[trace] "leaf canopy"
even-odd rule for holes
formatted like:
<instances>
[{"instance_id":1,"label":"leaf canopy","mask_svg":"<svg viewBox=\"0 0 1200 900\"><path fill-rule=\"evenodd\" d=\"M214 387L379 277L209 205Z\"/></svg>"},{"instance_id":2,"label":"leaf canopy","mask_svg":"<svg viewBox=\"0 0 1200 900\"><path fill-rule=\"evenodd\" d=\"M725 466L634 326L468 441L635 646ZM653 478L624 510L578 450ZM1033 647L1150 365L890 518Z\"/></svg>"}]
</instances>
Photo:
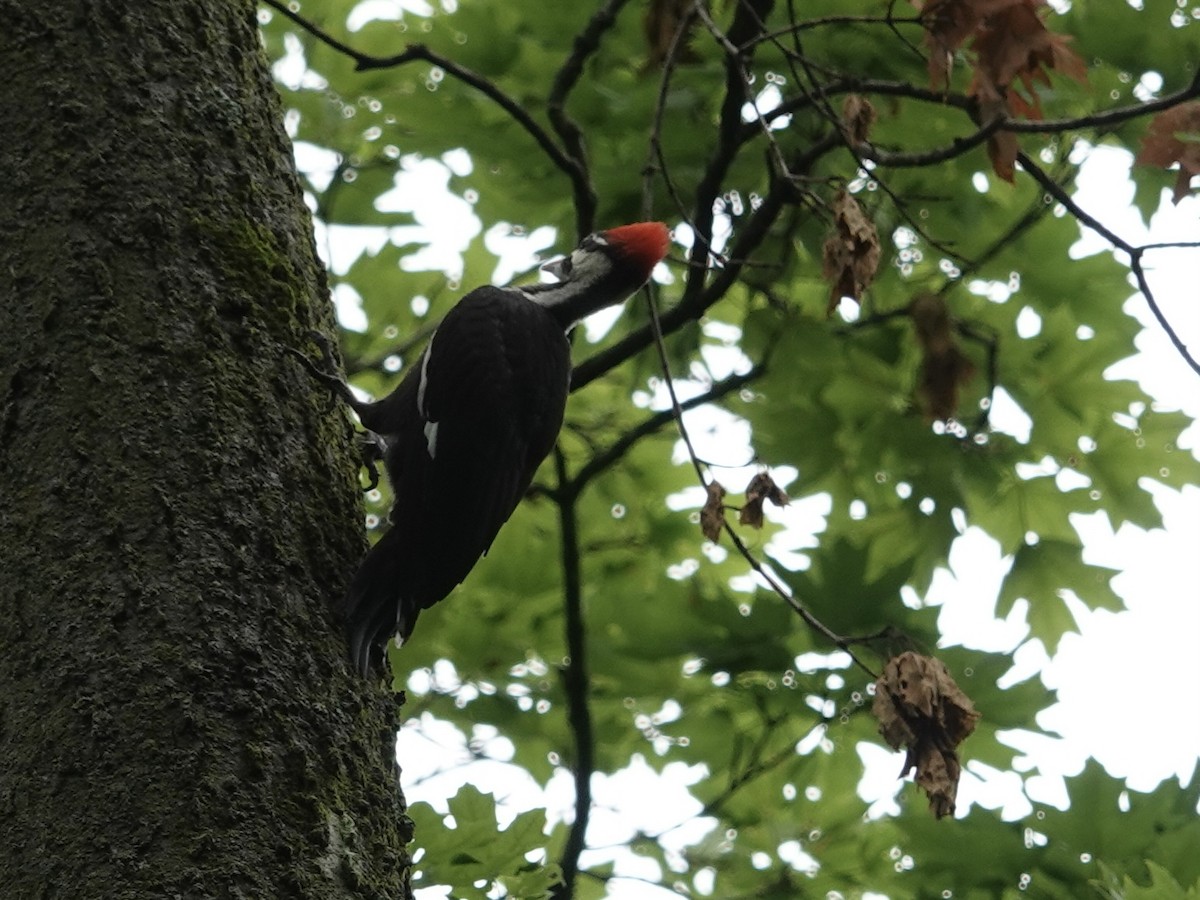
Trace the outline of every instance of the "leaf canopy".
<instances>
[{"instance_id":1,"label":"leaf canopy","mask_svg":"<svg viewBox=\"0 0 1200 900\"><path fill-rule=\"evenodd\" d=\"M939 646L938 609L923 602L955 539L971 526L996 539L1008 565L995 607L1001 617L1025 600L1028 635L1051 651L1076 627L1067 596L1091 608L1120 609L1110 569L1084 561L1075 515L1105 512L1113 524L1160 525L1146 480L1178 488L1200 482L1200 462L1178 442L1192 420L1106 373L1135 350L1128 269L1109 254L1071 258L1081 226L1069 203L1084 148L1106 143L1136 151L1146 127L1146 46L1154 46L1160 97L1195 89L1200 29L1173 1L1075 0L1061 16L1033 0L1003 3L1037 53L998 32L947 31L947 21L989 27L982 0L889 4L741 2L698 5L650 0L650 29L633 3L446 2L426 9L332 0L288 16L274 1L262 16L311 206L333 242L363 250L331 273L338 298L357 298L365 326L343 335L356 386L380 396L464 289L533 263L552 228L557 252L592 228L657 217L677 228L671 263L654 288L678 391L709 402L686 419L695 436L724 422L747 437L718 444L708 472L728 489L727 507L759 467L800 473L785 487L794 500L829 499L799 566L774 509L760 533L723 518L796 599L874 671L901 649L936 652L983 717L962 749L969 773L1013 772L1007 729L1032 730L1055 696L1035 678L1007 685L1014 653ZM485 725L512 745L510 761L542 785L566 768L613 774L640 757L660 771L675 762L704 766L691 791L714 827L679 853L666 833L631 830L618 842L657 867L657 881L686 895L960 897L1081 897L1092 881L1110 896L1197 896L1195 786L1134 796L1093 763L1069 783L1070 809L1037 808L1016 822L977 806L957 820L935 822L907 787L895 815L866 815L859 744L880 742L868 710L874 681L760 581L726 535L706 542L698 524L697 477L676 439L643 300L633 301L608 330L575 340L576 384L558 451L487 556L450 599L426 612L413 642L391 658L413 724L426 712L470 735ZM570 866L570 825L529 810L500 828L493 799L469 785L448 801L453 830L431 806L414 805L424 884L450 884L454 896L543 896ZM586 696L567 687L573 660L564 635L563 517L575 522L585 631ZM1136 202L1144 217L1158 206L1171 175L1135 168ZM462 251L447 273L417 255L440 233L452 233ZM613 865L587 862L574 896L603 897ZM913 303L936 296L945 319L924 332ZM367 499L373 523L386 520L387 485ZM587 713L594 740L580 744L579 716ZM419 193L417 171L439 192Z\"/></svg>"}]
</instances>

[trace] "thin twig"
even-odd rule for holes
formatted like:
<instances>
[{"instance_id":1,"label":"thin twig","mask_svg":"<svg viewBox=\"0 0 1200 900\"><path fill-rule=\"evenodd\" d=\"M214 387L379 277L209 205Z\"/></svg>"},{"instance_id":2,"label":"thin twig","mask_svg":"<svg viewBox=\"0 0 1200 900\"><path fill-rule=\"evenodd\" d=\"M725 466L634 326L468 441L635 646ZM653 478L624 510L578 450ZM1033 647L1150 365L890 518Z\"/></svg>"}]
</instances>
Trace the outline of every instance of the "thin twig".
<instances>
[{"instance_id":1,"label":"thin twig","mask_svg":"<svg viewBox=\"0 0 1200 900\"><path fill-rule=\"evenodd\" d=\"M1140 291L1153 315L1176 350L1192 370L1200 375L1200 363L1190 351L1168 320L1160 307L1146 278L1142 263L1144 248L1129 243L1087 212L1064 190L1026 153L1020 151L1016 157L1022 168L1041 186L1043 190L1066 208L1080 223L1094 231L1114 246L1129 255L1131 268Z\"/></svg>"},{"instance_id":2,"label":"thin twig","mask_svg":"<svg viewBox=\"0 0 1200 900\"><path fill-rule=\"evenodd\" d=\"M638 441L660 430L676 418L674 407L657 412L622 434L620 438L608 447L595 453L575 474L572 480L573 489L578 492L600 473L606 470L625 455ZM742 374L736 374L715 383L708 391L679 403L680 411L686 411L708 404L744 387L763 375L767 369L767 364L763 361Z\"/></svg>"},{"instance_id":3,"label":"thin twig","mask_svg":"<svg viewBox=\"0 0 1200 900\"><path fill-rule=\"evenodd\" d=\"M715 146L705 170L696 186L692 217L694 240L688 256L692 264L688 269L684 293L685 298L697 296L703 287L715 217L715 204L725 178L740 149L741 109L750 99L747 90L744 67L751 63L751 52L725 55L725 85L718 118ZM729 44L735 46L755 33L755 16L749 0L742 0L735 11L727 39ZM701 14L702 4L699 0L694 5L697 14Z\"/></svg>"},{"instance_id":4,"label":"thin twig","mask_svg":"<svg viewBox=\"0 0 1200 900\"><path fill-rule=\"evenodd\" d=\"M879 676L850 649L852 641L834 632L812 614L774 574L756 558L727 520L723 518L723 528L737 550L769 587L791 607L808 626L850 656L854 663L875 680ZM664 343L657 307L651 291L647 290L647 301L655 345L668 393L675 422L701 486L708 490L709 480L702 464L698 458L683 419L683 410L674 388L674 381Z\"/></svg>"},{"instance_id":5,"label":"thin twig","mask_svg":"<svg viewBox=\"0 0 1200 900\"><path fill-rule=\"evenodd\" d=\"M853 149L860 159L869 160L880 166L891 168L923 167L940 164L963 155L978 146L984 143L1002 128L1004 120L998 117L966 137L952 139L951 143L943 147L911 152L892 152L881 150L868 143L859 144ZM876 173L872 171L872 177L879 178Z\"/></svg>"},{"instance_id":6,"label":"thin twig","mask_svg":"<svg viewBox=\"0 0 1200 900\"><path fill-rule=\"evenodd\" d=\"M748 60L743 64L743 51L733 44L730 40L719 28L703 3L697 3L694 8L714 39L724 50L727 55L727 70L737 75L741 82L743 95L755 112L753 124L757 125L761 134L765 137L776 171L787 176L787 167L782 152L769 126L758 109L754 96L754 90L748 74ZM751 6L748 15L756 15Z\"/></svg>"},{"instance_id":7,"label":"thin twig","mask_svg":"<svg viewBox=\"0 0 1200 900\"><path fill-rule=\"evenodd\" d=\"M831 15L800 21L793 21L790 25L767 32L751 40L751 45L769 41L773 42L782 37L801 31L810 30L820 27L835 25L872 25L877 24L889 26L889 30L895 31L894 25L907 24L921 25L922 20L919 16L906 18L886 16L856 15ZM743 50L748 45L743 45Z\"/></svg>"}]
</instances>

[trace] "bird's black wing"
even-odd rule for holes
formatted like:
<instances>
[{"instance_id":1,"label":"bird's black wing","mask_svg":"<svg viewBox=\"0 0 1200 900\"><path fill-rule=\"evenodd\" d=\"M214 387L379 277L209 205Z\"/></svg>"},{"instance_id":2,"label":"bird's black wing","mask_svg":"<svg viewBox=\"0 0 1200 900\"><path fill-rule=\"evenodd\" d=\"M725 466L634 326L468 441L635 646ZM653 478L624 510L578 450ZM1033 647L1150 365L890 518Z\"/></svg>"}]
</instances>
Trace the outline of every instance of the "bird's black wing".
<instances>
[{"instance_id":1,"label":"bird's black wing","mask_svg":"<svg viewBox=\"0 0 1200 900\"><path fill-rule=\"evenodd\" d=\"M347 601L356 658L396 630L407 638L420 611L441 600L463 580L490 545L527 490L536 469L552 447L562 423L570 370L569 348L562 329L545 310L518 291L486 287L470 292L442 321L428 347L395 394L380 403L389 407L388 421L400 423L380 430L365 416L363 422L388 440L388 467L395 495L391 529L374 547L356 575Z\"/></svg>"},{"instance_id":2,"label":"bird's black wing","mask_svg":"<svg viewBox=\"0 0 1200 900\"><path fill-rule=\"evenodd\" d=\"M423 433L423 450L432 477L420 486L416 511L427 520L428 549L439 558L422 606L433 604L461 581L487 549L524 494L538 465L551 449L561 426L570 370L569 349L563 332L543 309L516 291L485 287L472 292L442 321L428 351ZM396 517L407 515L403 497L397 496ZM429 429L436 426L436 440L430 440Z\"/></svg>"}]
</instances>

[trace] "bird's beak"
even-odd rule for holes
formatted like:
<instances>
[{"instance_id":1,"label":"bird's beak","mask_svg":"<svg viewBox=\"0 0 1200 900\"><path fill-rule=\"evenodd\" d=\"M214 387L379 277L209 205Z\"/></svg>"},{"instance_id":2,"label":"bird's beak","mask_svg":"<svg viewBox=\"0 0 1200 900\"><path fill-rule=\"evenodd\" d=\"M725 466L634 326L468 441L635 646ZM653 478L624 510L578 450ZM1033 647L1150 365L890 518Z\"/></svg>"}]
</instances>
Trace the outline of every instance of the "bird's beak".
<instances>
[{"instance_id":1,"label":"bird's beak","mask_svg":"<svg viewBox=\"0 0 1200 900\"><path fill-rule=\"evenodd\" d=\"M557 281L562 282L566 280L567 273L564 265L569 257L564 256L541 265L540 270L549 274L554 277Z\"/></svg>"}]
</instances>

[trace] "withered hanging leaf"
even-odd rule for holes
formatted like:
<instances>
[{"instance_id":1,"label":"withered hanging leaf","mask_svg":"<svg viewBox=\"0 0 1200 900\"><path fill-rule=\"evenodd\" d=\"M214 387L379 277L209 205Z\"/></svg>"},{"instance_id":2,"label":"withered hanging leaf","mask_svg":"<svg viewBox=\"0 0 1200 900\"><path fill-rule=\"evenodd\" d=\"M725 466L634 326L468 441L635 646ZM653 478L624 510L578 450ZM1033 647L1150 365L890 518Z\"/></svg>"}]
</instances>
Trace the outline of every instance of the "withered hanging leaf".
<instances>
[{"instance_id":1,"label":"withered hanging leaf","mask_svg":"<svg viewBox=\"0 0 1200 900\"><path fill-rule=\"evenodd\" d=\"M977 56L973 80L969 93L979 97L981 101L1005 99L1011 114L1034 119L1043 117L1035 82L1050 86L1049 71L1055 70L1081 82L1087 81L1086 64L1068 47L1069 37L1056 34L1046 28L1039 11L1046 7L1045 0L1020 0L990 12L981 21L971 48ZM1023 93L1016 89L1016 81L1024 89Z\"/></svg>"},{"instance_id":2,"label":"withered hanging leaf","mask_svg":"<svg viewBox=\"0 0 1200 900\"><path fill-rule=\"evenodd\" d=\"M1191 190L1191 178L1200 174L1200 101L1192 101L1161 112L1152 119L1135 162L1141 164L1167 168L1178 161L1180 167L1173 193L1173 203L1178 204Z\"/></svg>"},{"instance_id":3,"label":"withered hanging leaf","mask_svg":"<svg viewBox=\"0 0 1200 900\"><path fill-rule=\"evenodd\" d=\"M932 89L948 88L950 69L955 54L971 36L977 33L988 16L993 16L1012 6L1026 4L1031 0L917 0L912 0L913 5L919 10L922 23L926 31L926 43L930 50L929 69ZM1044 0L1032 0L1040 4Z\"/></svg>"},{"instance_id":4,"label":"withered hanging leaf","mask_svg":"<svg viewBox=\"0 0 1200 900\"><path fill-rule=\"evenodd\" d=\"M905 652L889 660L876 684L872 711L878 721L881 735L894 750L905 746L907 753L901 776L915 769L917 784L928 794L931 808L937 818L953 814L961 766L955 748L973 731L980 716L969 699L956 684L943 663L936 659L911 652Z\"/></svg>"},{"instance_id":5,"label":"withered hanging leaf","mask_svg":"<svg viewBox=\"0 0 1200 900\"><path fill-rule=\"evenodd\" d=\"M926 31L926 43L930 51L928 64L931 86L935 90L947 88L954 54L978 26L982 14L973 0L913 0L913 5L919 10L921 19Z\"/></svg>"},{"instance_id":6,"label":"withered hanging leaf","mask_svg":"<svg viewBox=\"0 0 1200 900\"><path fill-rule=\"evenodd\" d=\"M873 280L880 260L880 248L876 229L859 204L849 193L843 190L835 197L832 207L834 218L834 233L827 238L823 248L823 276L831 282L830 297L826 314L831 316L843 296L860 300L863 292Z\"/></svg>"},{"instance_id":7,"label":"withered hanging leaf","mask_svg":"<svg viewBox=\"0 0 1200 900\"><path fill-rule=\"evenodd\" d=\"M853 145L857 145L866 142L869 136L870 130L876 119L875 109L868 99L860 95L850 94L846 98L843 104L841 123L842 129L847 141Z\"/></svg>"},{"instance_id":8,"label":"withered hanging leaf","mask_svg":"<svg viewBox=\"0 0 1200 900\"><path fill-rule=\"evenodd\" d=\"M713 542L717 541L724 526L724 506L722 501L726 494L725 490L718 481L713 480L706 485L707 499L700 513L700 523L702 532L707 539Z\"/></svg>"},{"instance_id":9,"label":"withered hanging leaf","mask_svg":"<svg viewBox=\"0 0 1200 900\"><path fill-rule=\"evenodd\" d=\"M1001 130L996 132L989 137L987 143L987 151L994 170L999 177L1010 184L1014 183L1015 173L1015 162L1020 149L1016 134L1010 131Z\"/></svg>"},{"instance_id":10,"label":"withered hanging leaf","mask_svg":"<svg viewBox=\"0 0 1200 900\"><path fill-rule=\"evenodd\" d=\"M975 375L976 367L961 350L949 311L943 298L938 294L924 293L916 296L907 308L914 325L917 339L923 351L921 374L918 384L918 391L925 403L927 413L932 420L947 420L955 416L959 402L959 390Z\"/></svg>"},{"instance_id":11,"label":"withered hanging leaf","mask_svg":"<svg viewBox=\"0 0 1200 900\"><path fill-rule=\"evenodd\" d=\"M787 506L790 501L788 496L774 481L768 472L760 472L753 477L747 486L745 494L746 500L739 514L739 523L760 529L764 524L763 503L768 500L777 507Z\"/></svg>"},{"instance_id":12,"label":"withered hanging leaf","mask_svg":"<svg viewBox=\"0 0 1200 900\"><path fill-rule=\"evenodd\" d=\"M1047 7L1046 0L934 0L924 3L914 0L926 31L931 85L936 89L949 87L950 67L955 53L971 38L970 49L973 55L973 72L968 94L978 99L983 124L1000 115L1038 119L1044 118L1037 85L1050 86L1049 71L1055 71L1084 83L1087 79L1087 64L1069 47L1070 37L1049 31L1041 15ZM988 155L998 176L1011 183L1014 177L1014 166L1019 147L1015 133L1001 131L992 135L987 142Z\"/></svg>"},{"instance_id":13,"label":"withered hanging leaf","mask_svg":"<svg viewBox=\"0 0 1200 900\"><path fill-rule=\"evenodd\" d=\"M680 28L684 29L674 59L675 63L695 63L699 58L690 45L691 33L699 19L692 11L692 0L650 0L643 22L648 54L646 70L660 68L667 59Z\"/></svg>"}]
</instances>

